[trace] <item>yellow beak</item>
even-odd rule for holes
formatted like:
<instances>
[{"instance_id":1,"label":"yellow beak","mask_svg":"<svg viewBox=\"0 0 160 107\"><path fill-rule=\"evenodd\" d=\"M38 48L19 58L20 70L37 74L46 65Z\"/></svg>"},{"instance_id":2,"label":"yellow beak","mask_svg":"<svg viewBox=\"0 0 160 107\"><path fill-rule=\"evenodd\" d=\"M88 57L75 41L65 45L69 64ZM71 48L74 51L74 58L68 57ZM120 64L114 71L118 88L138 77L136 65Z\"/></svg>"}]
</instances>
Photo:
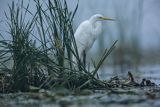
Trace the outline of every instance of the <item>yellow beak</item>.
<instances>
[{"instance_id":1,"label":"yellow beak","mask_svg":"<svg viewBox=\"0 0 160 107\"><path fill-rule=\"evenodd\" d=\"M114 21L116 20L111 18L105 17L101 17L98 19L103 20L109 20Z\"/></svg>"}]
</instances>

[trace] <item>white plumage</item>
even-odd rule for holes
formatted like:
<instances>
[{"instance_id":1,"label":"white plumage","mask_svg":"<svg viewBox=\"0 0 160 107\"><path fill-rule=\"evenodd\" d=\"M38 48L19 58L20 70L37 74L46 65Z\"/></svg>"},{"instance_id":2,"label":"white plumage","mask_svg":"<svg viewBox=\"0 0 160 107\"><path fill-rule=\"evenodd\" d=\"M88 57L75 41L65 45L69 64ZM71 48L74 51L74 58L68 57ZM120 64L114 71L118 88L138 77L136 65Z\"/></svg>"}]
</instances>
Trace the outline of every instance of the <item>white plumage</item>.
<instances>
[{"instance_id":1,"label":"white plumage","mask_svg":"<svg viewBox=\"0 0 160 107\"><path fill-rule=\"evenodd\" d=\"M109 18L107 18L105 17L100 14L95 14L97 15L93 15L90 19L85 21L80 24L76 31L74 35L78 51L78 52L81 62L83 59L84 52L87 53L88 51L92 46L94 42L101 33L102 31L102 25L101 21L104 20L113 20ZM73 60L75 63L77 59L73 56Z\"/></svg>"}]
</instances>

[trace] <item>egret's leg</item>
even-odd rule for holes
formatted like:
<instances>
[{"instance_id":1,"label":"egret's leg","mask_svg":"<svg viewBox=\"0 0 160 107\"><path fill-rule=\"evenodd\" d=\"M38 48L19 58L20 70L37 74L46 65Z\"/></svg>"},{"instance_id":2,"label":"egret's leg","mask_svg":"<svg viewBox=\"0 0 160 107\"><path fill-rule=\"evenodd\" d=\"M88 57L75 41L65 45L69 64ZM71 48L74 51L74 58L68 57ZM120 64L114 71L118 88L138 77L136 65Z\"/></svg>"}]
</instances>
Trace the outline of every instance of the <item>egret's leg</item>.
<instances>
[{"instance_id":1,"label":"egret's leg","mask_svg":"<svg viewBox=\"0 0 160 107\"><path fill-rule=\"evenodd\" d=\"M83 54L83 62L85 68L86 66L86 53L84 49Z\"/></svg>"}]
</instances>

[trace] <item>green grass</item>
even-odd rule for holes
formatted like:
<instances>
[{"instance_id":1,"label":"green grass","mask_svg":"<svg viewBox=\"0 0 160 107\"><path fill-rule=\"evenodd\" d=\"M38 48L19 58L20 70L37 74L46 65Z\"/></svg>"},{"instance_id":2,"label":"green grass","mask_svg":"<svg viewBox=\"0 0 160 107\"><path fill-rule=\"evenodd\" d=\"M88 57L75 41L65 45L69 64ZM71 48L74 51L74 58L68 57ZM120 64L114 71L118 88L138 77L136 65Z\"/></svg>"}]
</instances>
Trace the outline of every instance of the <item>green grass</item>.
<instances>
[{"instance_id":1,"label":"green grass","mask_svg":"<svg viewBox=\"0 0 160 107\"><path fill-rule=\"evenodd\" d=\"M6 88L6 92L22 90L20 91L29 91L29 86L35 86L37 87L51 89L57 86L62 86L71 89L91 88L100 86L105 87L105 83L94 77L102 64L107 57L113 50L117 41L114 43L108 51L106 50L96 65L93 60L94 69L92 72L86 69L84 64L80 60L79 58L75 40L74 38L73 21L75 14L78 8L78 1L75 10L71 11L68 8L66 0L49 0L45 1L38 0L34 0L36 12L34 14L30 9L29 11L30 1L26 6L23 4L23 0L21 0L21 5L17 6L13 1L11 6L9 6L9 13L11 14L6 14L7 22L9 28L8 32L11 39L5 40L5 35L1 35L3 39L0 42L0 63L4 65L0 70L8 70L11 75L9 86ZM13 67L9 70L4 63L9 60L13 59ZM75 62L72 61L72 54L76 57L78 61L78 68L74 67ZM31 19L26 19L27 14L31 16Z\"/></svg>"}]
</instances>

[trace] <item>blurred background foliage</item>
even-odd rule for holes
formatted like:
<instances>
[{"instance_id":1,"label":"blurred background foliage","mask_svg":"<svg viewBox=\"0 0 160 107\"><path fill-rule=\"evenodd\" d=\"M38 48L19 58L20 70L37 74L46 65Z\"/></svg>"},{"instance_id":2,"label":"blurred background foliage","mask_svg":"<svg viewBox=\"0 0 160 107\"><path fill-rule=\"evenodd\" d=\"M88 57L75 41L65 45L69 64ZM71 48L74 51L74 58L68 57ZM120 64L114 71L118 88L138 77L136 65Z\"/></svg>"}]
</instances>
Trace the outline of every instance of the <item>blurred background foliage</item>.
<instances>
[{"instance_id":1,"label":"blurred background foliage","mask_svg":"<svg viewBox=\"0 0 160 107\"><path fill-rule=\"evenodd\" d=\"M105 47L109 47L111 43L115 40L118 40L118 44L114 52L111 56L107 61L107 66L111 65L115 72L119 71L124 72L132 69L133 70L138 71L139 66L147 65L160 64L159 45L159 40L160 34L159 36L158 30L160 23L159 19L160 15L158 11L159 7L160 1L156 0L122 0L121 1L115 0L99 0L101 1L92 0L92 2L88 0L81 0L79 4L79 8L75 17L75 28L84 20L88 18L92 15L98 13L100 13L106 16L113 18L117 19L116 20L115 22L104 22L103 25L103 34L99 37L91 51L90 50L91 57L95 57L99 56ZM68 0L72 6L70 6L70 7L74 6L72 2ZM106 66L105 65L104 70L106 70Z\"/></svg>"}]
</instances>

